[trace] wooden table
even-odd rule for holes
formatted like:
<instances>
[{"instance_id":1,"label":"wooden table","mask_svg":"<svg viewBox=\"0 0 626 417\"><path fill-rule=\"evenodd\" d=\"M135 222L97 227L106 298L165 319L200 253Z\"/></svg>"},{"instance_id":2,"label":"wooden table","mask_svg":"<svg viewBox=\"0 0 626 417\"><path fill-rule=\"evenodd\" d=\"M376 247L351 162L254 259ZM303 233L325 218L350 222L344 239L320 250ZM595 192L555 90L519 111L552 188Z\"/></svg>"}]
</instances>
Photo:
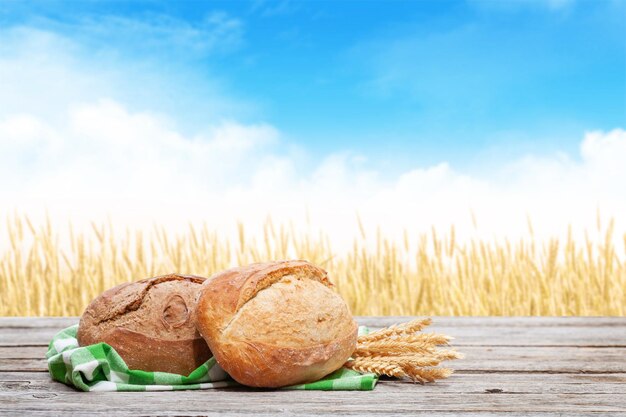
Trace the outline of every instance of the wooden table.
<instances>
[{"instance_id":1,"label":"wooden table","mask_svg":"<svg viewBox=\"0 0 626 417\"><path fill-rule=\"evenodd\" d=\"M88 415L252 415L256 417L275 415L369 415L488 416L563 415L626 416L626 318L563 318L435 317L432 329L454 336L454 346L467 355L465 359L450 364L457 371L450 379L424 386L402 381L383 380L370 392L273 391L251 391L243 389L222 389L198 391L123 393L82 393L49 379L44 355L47 344L54 333L60 329L77 322L77 318L0 318L0 415L59 415L69 413ZM374 328L408 320L400 317L362 317L358 321Z\"/></svg>"}]
</instances>

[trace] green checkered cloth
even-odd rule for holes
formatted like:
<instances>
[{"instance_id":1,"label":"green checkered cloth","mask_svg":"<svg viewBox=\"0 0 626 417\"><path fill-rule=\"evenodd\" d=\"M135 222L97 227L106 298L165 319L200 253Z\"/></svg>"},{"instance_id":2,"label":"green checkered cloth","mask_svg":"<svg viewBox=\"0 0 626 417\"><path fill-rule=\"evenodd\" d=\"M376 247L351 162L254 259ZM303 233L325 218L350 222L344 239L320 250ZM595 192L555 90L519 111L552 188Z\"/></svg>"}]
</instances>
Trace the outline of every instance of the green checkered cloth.
<instances>
[{"instance_id":1,"label":"green checkered cloth","mask_svg":"<svg viewBox=\"0 0 626 417\"><path fill-rule=\"evenodd\" d=\"M154 391L204 389L242 386L236 382L219 366L214 358L210 359L187 376L162 372L151 372L129 369L125 362L111 346L105 343L101 343L80 347L76 338L78 324L63 330L56 334L50 343L46 355L49 371L53 379L83 391ZM302 390L372 390L378 379L375 374L363 374L344 368L342 368L316 382L285 387L281 389ZM368 332L364 326L359 329L360 334Z\"/></svg>"}]
</instances>

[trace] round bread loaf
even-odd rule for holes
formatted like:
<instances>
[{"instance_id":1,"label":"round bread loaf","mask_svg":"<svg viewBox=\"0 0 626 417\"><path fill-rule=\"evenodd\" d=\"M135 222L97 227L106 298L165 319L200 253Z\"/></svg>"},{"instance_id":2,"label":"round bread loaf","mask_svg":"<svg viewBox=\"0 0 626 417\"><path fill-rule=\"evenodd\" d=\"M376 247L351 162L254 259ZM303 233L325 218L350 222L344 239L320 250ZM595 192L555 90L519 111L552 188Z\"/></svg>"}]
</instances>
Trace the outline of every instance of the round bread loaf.
<instances>
[{"instance_id":1,"label":"round bread loaf","mask_svg":"<svg viewBox=\"0 0 626 417\"><path fill-rule=\"evenodd\" d=\"M355 350L357 338L357 325L343 299L332 290L325 271L307 261L284 261L280 262L260 263L225 271L210 278L203 284L196 311L196 324L222 368L241 384L257 387L278 387L314 381L340 368Z\"/></svg>"},{"instance_id":2,"label":"round bread loaf","mask_svg":"<svg viewBox=\"0 0 626 417\"><path fill-rule=\"evenodd\" d=\"M167 275L120 285L106 291L91 302L81 317L77 335L78 342L82 346L103 342L112 346L120 355L131 369L166 372L187 375L211 357L211 353L205 341L196 330L194 312L200 288L206 278L178 275Z\"/></svg>"}]
</instances>

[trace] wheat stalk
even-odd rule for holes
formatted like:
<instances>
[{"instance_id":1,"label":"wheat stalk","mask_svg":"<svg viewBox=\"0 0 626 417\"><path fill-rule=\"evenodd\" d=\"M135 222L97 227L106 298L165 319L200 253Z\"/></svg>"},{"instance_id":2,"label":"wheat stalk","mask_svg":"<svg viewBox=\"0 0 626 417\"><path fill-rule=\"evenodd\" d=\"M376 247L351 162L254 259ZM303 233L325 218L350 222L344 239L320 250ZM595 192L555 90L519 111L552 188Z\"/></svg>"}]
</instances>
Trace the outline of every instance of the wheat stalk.
<instances>
[{"instance_id":1,"label":"wheat stalk","mask_svg":"<svg viewBox=\"0 0 626 417\"><path fill-rule=\"evenodd\" d=\"M394 337L370 341L367 336L361 336L357 343L357 348L356 352L361 353L365 356L376 354L394 354L417 353L424 353L432 351L435 345L447 345L452 338L450 336L433 333L423 333L414 335L408 334L404 335L400 338Z\"/></svg>"},{"instance_id":2,"label":"wheat stalk","mask_svg":"<svg viewBox=\"0 0 626 417\"><path fill-rule=\"evenodd\" d=\"M372 373L378 375L382 375L399 378L404 378L409 376L400 365L397 365L371 360L367 358L361 358L358 360L350 360L343 365L346 367L362 373Z\"/></svg>"},{"instance_id":3,"label":"wheat stalk","mask_svg":"<svg viewBox=\"0 0 626 417\"><path fill-rule=\"evenodd\" d=\"M121 230L110 224L93 224L87 229L74 229L71 224L64 228L52 219L38 223L21 214L8 216L0 232L0 315L21 316L46 315L80 315L90 300L103 291L122 282L175 272L207 276L232 266L275 259L306 259L328 270L329 276L355 315L581 315L626 316L626 234L618 234L612 221L602 222L605 229L588 233L576 240L570 226L565 239L540 242L532 233L518 241L470 239L460 242L452 226L447 234L434 229L430 234L411 235L406 230L401 241L388 240L382 233L368 236L362 223L361 234L350 249L340 254L334 251L327 235L318 230L298 231L291 225L267 222L261 235L253 235L243 223L238 225L236 239L230 240L204 224L194 224L176 234L159 226L146 230Z\"/></svg>"},{"instance_id":4,"label":"wheat stalk","mask_svg":"<svg viewBox=\"0 0 626 417\"><path fill-rule=\"evenodd\" d=\"M409 322L387 327L366 335L358 336L357 347L351 358L344 366L360 372L365 372L399 378L408 378L415 382L424 383L448 377L453 371L447 368L436 368L442 361L462 358L460 353L452 349L440 348L440 346L447 346L451 337L435 333L417 333L432 323L432 319L426 319L417 319Z\"/></svg>"},{"instance_id":5,"label":"wheat stalk","mask_svg":"<svg viewBox=\"0 0 626 417\"><path fill-rule=\"evenodd\" d=\"M417 319L406 323L390 326L371 333L367 335L359 336L359 343L363 343L370 342L402 336L406 335L410 335L421 330L432 323L432 321L429 317L425 319Z\"/></svg>"},{"instance_id":6,"label":"wheat stalk","mask_svg":"<svg viewBox=\"0 0 626 417\"><path fill-rule=\"evenodd\" d=\"M422 367L408 363L400 363L396 364L376 361L368 358L361 358L358 360L351 360L345 363L344 366L355 371L363 373L373 373L380 376L386 376L398 378L407 378L415 382L422 383L433 382L439 379L444 379L450 376L454 370L447 368L438 368Z\"/></svg>"}]
</instances>

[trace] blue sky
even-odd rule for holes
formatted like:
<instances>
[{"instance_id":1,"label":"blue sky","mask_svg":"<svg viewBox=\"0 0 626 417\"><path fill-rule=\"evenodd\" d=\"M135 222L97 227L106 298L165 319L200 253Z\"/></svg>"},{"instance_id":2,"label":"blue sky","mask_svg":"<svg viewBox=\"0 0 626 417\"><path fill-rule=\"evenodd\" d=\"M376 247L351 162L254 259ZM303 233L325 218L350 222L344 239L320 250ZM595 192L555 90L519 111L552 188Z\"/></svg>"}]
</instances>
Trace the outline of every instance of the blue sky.
<instances>
[{"instance_id":1,"label":"blue sky","mask_svg":"<svg viewBox=\"0 0 626 417\"><path fill-rule=\"evenodd\" d=\"M0 8L2 27L26 26L62 34L78 44L84 59L94 65L128 66L165 80L160 91L145 91L126 98L133 106L167 112L183 130L196 130L218 117L248 122L264 121L278 127L288 140L317 154L344 150L376 157L392 168L446 160L461 166L479 167L485 159L528 152L574 151L584 131L615 128L626 125L626 2L620 1L421 1L197 2L3 2ZM205 98L217 90L225 101L207 109Z\"/></svg>"},{"instance_id":2,"label":"blue sky","mask_svg":"<svg viewBox=\"0 0 626 417\"><path fill-rule=\"evenodd\" d=\"M112 218L135 225L157 219L163 224L208 221L212 226L233 225L236 220L260 222L269 214L284 221L311 215L320 226L346 238L357 231L356 213L373 228L428 230L431 225L473 230L472 212L485 233L526 234L528 215L544 233L562 233L570 223L581 229L595 223L597 209L617 219L618 231L626 228L626 194L620 193L626 177L626 0L397 1L202 2L0 1L0 214L15 209L85 220Z\"/></svg>"}]
</instances>

